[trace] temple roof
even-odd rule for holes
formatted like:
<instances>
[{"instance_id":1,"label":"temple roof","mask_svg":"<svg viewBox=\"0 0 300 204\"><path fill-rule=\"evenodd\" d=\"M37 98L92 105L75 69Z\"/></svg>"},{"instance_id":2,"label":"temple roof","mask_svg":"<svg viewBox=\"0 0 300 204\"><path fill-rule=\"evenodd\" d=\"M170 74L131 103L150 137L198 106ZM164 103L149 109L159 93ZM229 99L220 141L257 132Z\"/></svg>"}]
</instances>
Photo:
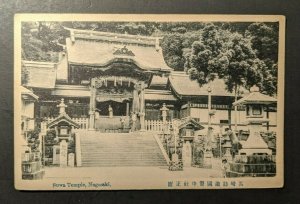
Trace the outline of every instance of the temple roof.
<instances>
[{"instance_id":1,"label":"temple roof","mask_svg":"<svg viewBox=\"0 0 300 204\"><path fill-rule=\"evenodd\" d=\"M22 65L24 70L26 71L27 77L26 76L27 81L26 86L36 88L54 88L56 80L56 63L44 62L26 61L22 61Z\"/></svg>"},{"instance_id":2,"label":"temple roof","mask_svg":"<svg viewBox=\"0 0 300 204\"><path fill-rule=\"evenodd\" d=\"M258 92L253 92L255 93L251 93L248 95L233 103L233 105L237 105L254 104L267 104L276 103L277 101L278 100L270 96L262 94Z\"/></svg>"},{"instance_id":3,"label":"temple roof","mask_svg":"<svg viewBox=\"0 0 300 204\"><path fill-rule=\"evenodd\" d=\"M207 84L200 86L196 80L191 80L189 76L189 75L184 72L172 72L169 77L169 82L172 89L176 94L177 96L181 98L185 96L207 96L208 94L208 87L210 86L212 93L211 91L212 96L234 96L234 93L231 93L225 89L225 83L223 79L218 78Z\"/></svg>"},{"instance_id":4,"label":"temple roof","mask_svg":"<svg viewBox=\"0 0 300 204\"><path fill-rule=\"evenodd\" d=\"M71 126L73 126L77 128L81 126L75 122L65 113L64 113L62 114L61 114L56 118L48 124L47 125L48 129L49 128L56 126L61 122L66 122Z\"/></svg>"},{"instance_id":5,"label":"temple roof","mask_svg":"<svg viewBox=\"0 0 300 204\"><path fill-rule=\"evenodd\" d=\"M233 103L234 107L236 105L255 104L270 104L278 102L276 101L278 100L270 96L260 93L258 88L256 87L254 87L250 89L251 93L237 101Z\"/></svg>"},{"instance_id":6,"label":"temple roof","mask_svg":"<svg viewBox=\"0 0 300 204\"><path fill-rule=\"evenodd\" d=\"M73 85L56 85L54 89L53 91L52 89L51 95L54 95L64 97L90 97L91 93L89 88L85 86Z\"/></svg>"},{"instance_id":7,"label":"temple roof","mask_svg":"<svg viewBox=\"0 0 300 204\"><path fill-rule=\"evenodd\" d=\"M159 75L154 75L152 78L150 85L150 87L166 87L168 81L168 77L158 76Z\"/></svg>"},{"instance_id":8,"label":"temple roof","mask_svg":"<svg viewBox=\"0 0 300 204\"><path fill-rule=\"evenodd\" d=\"M197 121L190 117L186 117L186 118L181 119L180 124L178 128L179 129L185 128L185 127L189 126L193 126L195 131L196 131L204 129L204 127L199 123Z\"/></svg>"},{"instance_id":9,"label":"temple roof","mask_svg":"<svg viewBox=\"0 0 300 204\"><path fill-rule=\"evenodd\" d=\"M122 60L127 62L131 62L135 64L142 69L146 70L169 71L173 70L165 63L162 53L160 51L156 51L155 47L151 47L131 45L126 45L126 46L119 44L114 44L106 42L99 42L80 40L76 40L73 44L69 38L66 39L67 47L68 59L69 63L96 66L105 66L111 63L116 62ZM125 54L121 54L121 49L125 50Z\"/></svg>"},{"instance_id":10,"label":"temple roof","mask_svg":"<svg viewBox=\"0 0 300 204\"><path fill-rule=\"evenodd\" d=\"M20 86L20 87L22 98L26 100L26 99L37 100L38 100L39 97L36 95L30 90L22 86Z\"/></svg>"},{"instance_id":11,"label":"temple roof","mask_svg":"<svg viewBox=\"0 0 300 204\"><path fill-rule=\"evenodd\" d=\"M152 101L158 101L156 100L163 101L177 101L176 97L173 96L171 92L172 91L166 90L157 90L149 89L145 89L145 100Z\"/></svg>"},{"instance_id":12,"label":"temple roof","mask_svg":"<svg viewBox=\"0 0 300 204\"><path fill-rule=\"evenodd\" d=\"M171 71L172 69L165 63L161 49L158 44L158 39L153 37L148 37L133 35L110 33L94 31L82 30L69 29L71 32L71 37L66 39L66 45L69 63L74 64L79 64L95 66L105 66L110 64L110 63L122 60L128 62L132 62L142 69L146 70L165 71Z\"/></svg>"}]
</instances>

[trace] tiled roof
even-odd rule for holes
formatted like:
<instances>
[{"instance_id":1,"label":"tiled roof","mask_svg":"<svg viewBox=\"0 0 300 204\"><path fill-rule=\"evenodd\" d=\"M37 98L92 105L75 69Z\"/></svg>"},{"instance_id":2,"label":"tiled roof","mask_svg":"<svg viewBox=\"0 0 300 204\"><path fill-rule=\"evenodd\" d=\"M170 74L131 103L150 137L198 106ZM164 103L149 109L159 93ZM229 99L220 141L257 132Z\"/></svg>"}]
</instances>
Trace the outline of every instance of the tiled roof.
<instances>
[{"instance_id":1,"label":"tiled roof","mask_svg":"<svg viewBox=\"0 0 300 204\"><path fill-rule=\"evenodd\" d=\"M145 89L145 100L154 101L158 100L161 101L177 101L176 97L174 97L170 91L166 90L159 90Z\"/></svg>"},{"instance_id":2,"label":"tiled roof","mask_svg":"<svg viewBox=\"0 0 300 204\"><path fill-rule=\"evenodd\" d=\"M48 124L47 125L48 129L49 128L56 126L59 123L63 121L68 123L70 125L78 128L80 125L75 122L65 113L64 113L60 115Z\"/></svg>"},{"instance_id":3,"label":"tiled roof","mask_svg":"<svg viewBox=\"0 0 300 204\"><path fill-rule=\"evenodd\" d=\"M54 89L51 93L53 95L65 97L90 97L91 93L88 87L72 85L56 85Z\"/></svg>"},{"instance_id":4,"label":"tiled roof","mask_svg":"<svg viewBox=\"0 0 300 204\"><path fill-rule=\"evenodd\" d=\"M25 95L30 96L32 99L37 100L38 100L39 97L36 95L30 90L22 86L20 86L20 88L22 96Z\"/></svg>"},{"instance_id":5,"label":"tiled roof","mask_svg":"<svg viewBox=\"0 0 300 204\"><path fill-rule=\"evenodd\" d=\"M154 75L152 78L151 82L150 87L153 86L165 86L167 85L168 77L165 77Z\"/></svg>"},{"instance_id":6,"label":"tiled roof","mask_svg":"<svg viewBox=\"0 0 300 204\"><path fill-rule=\"evenodd\" d=\"M254 92L252 92L246 96L237 101L233 103L233 105L237 105L252 104L256 103L259 104L270 104L278 102L276 101L278 100L270 96L266 95L265 95L257 91Z\"/></svg>"},{"instance_id":7,"label":"tiled roof","mask_svg":"<svg viewBox=\"0 0 300 204\"><path fill-rule=\"evenodd\" d=\"M118 54L117 50L125 47L124 44L114 43L102 41L91 41L80 39L76 39L73 43L70 38L66 38L66 43L68 58L69 63L78 64L82 64L96 66L105 66L113 62L121 60L131 62L135 64L142 69L147 70L153 70L160 71L158 70L167 71L173 70L169 67L168 67L164 60L161 50L156 50L155 46L147 46L128 44L126 47L129 52L134 54L128 55Z\"/></svg>"},{"instance_id":8,"label":"tiled roof","mask_svg":"<svg viewBox=\"0 0 300 204\"><path fill-rule=\"evenodd\" d=\"M232 93L228 92L225 88L225 84L224 80L218 78L214 80L209 84L205 84L201 86L200 86L196 80L191 80L187 74L183 72L172 72L169 77L169 80L171 87L176 94L180 97L185 96L207 96L208 94L208 87L210 86L211 90L212 90L211 94L214 96L234 96L234 93Z\"/></svg>"},{"instance_id":9,"label":"tiled roof","mask_svg":"<svg viewBox=\"0 0 300 204\"><path fill-rule=\"evenodd\" d=\"M40 62L26 61L22 61L23 68L27 71L27 83L25 84L27 87L40 88L54 88L56 80L56 63Z\"/></svg>"},{"instance_id":10,"label":"tiled roof","mask_svg":"<svg viewBox=\"0 0 300 204\"><path fill-rule=\"evenodd\" d=\"M185 128L185 127L190 125L194 126L194 128L196 131L204 129L204 127L192 118L191 117L187 117L182 119L181 118L180 124L178 128L180 129Z\"/></svg>"}]
</instances>

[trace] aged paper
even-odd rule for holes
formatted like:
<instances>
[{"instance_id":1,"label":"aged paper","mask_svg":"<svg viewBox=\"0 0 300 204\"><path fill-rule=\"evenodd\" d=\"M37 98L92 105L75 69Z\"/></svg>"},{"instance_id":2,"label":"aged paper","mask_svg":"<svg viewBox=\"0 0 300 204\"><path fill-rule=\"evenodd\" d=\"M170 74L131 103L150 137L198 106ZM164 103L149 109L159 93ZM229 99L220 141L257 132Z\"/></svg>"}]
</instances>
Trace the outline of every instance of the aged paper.
<instances>
[{"instance_id":1,"label":"aged paper","mask_svg":"<svg viewBox=\"0 0 300 204\"><path fill-rule=\"evenodd\" d=\"M254 188L279 188L284 186L284 154L284 73L285 17L265 15L163 15L101 14L15 14L15 20L14 109L15 125L15 188L19 190L110 190L151 189L219 189Z\"/></svg>"}]
</instances>

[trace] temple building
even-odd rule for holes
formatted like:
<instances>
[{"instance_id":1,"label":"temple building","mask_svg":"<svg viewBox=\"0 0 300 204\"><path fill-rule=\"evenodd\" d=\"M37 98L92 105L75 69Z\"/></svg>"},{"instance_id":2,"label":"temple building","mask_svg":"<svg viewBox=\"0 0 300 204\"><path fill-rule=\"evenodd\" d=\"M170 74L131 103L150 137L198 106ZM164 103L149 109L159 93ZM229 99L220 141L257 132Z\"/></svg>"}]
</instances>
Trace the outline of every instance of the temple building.
<instances>
[{"instance_id":1,"label":"temple building","mask_svg":"<svg viewBox=\"0 0 300 204\"><path fill-rule=\"evenodd\" d=\"M66 45L60 55L58 63L28 61L22 60L22 69L24 77L22 85L39 97L39 101L35 106L35 118L53 118L59 115L57 106L62 98L68 106L67 113L71 118L85 118L88 122L88 129L103 131L112 131L121 129L130 130L134 120L136 130L149 130L153 121L162 121L161 107L165 104L168 109L167 120L180 119L187 117L191 117L205 127L209 122L212 126L231 125L236 121L240 130L246 127L243 123L246 118L244 107L238 107L236 114L232 105L234 101L234 93L226 92L224 80L218 78L208 84L201 86L195 81L191 80L185 72L175 71L166 64L160 45L160 38L85 30L70 29L66 27L70 32L70 37L66 39ZM269 129L276 127L276 106L269 106L267 113L271 121L266 125ZM246 90L240 97L248 92Z\"/></svg>"}]
</instances>

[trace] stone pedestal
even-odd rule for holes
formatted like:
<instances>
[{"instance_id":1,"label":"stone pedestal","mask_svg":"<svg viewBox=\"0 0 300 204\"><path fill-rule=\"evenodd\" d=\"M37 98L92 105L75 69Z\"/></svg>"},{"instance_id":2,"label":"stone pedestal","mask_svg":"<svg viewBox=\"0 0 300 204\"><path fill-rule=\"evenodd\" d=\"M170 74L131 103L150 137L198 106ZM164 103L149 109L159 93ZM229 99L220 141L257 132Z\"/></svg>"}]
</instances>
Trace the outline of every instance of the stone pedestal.
<instances>
[{"instance_id":1,"label":"stone pedestal","mask_svg":"<svg viewBox=\"0 0 300 204\"><path fill-rule=\"evenodd\" d=\"M139 114L140 118L141 131L145 131L145 113L142 112Z\"/></svg>"},{"instance_id":2,"label":"stone pedestal","mask_svg":"<svg viewBox=\"0 0 300 204\"><path fill-rule=\"evenodd\" d=\"M266 142L263 139L260 134L260 130L262 129L262 123L269 120L262 118L263 119L258 119L254 118L254 119L251 118L246 120L248 120L248 125L250 133L248 139L245 141L241 142L242 144L242 148L239 152L239 154L251 155L254 154L266 154L270 155L272 154L272 150L268 148L268 146Z\"/></svg>"},{"instance_id":3,"label":"stone pedestal","mask_svg":"<svg viewBox=\"0 0 300 204\"><path fill-rule=\"evenodd\" d=\"M208 151L204 152L203 167L208 168L212 168L212 158L213 156L211 151Z\"/></svg>"},{"instance_id":4,"label":"stone pedestal","mask_svg":"<svg viewBox=\"0 0 300 204\"><path fill-rule=\"evenodd\" d=\"M68 166L73 167L74 167L75 160L75 156L74 153L69 153L68 156Z\"/></svg>"},{"instance_id":5,"label":"stone pedestal","mask_svg":"<svg viewBox=\"0 0 300 204\"><path fill-rule=\"evenodd\" d=\"M224 153L223 158L227 160L227 162L231 162L232 160L232 156L230 150L232 148L225 148L225 155Z\"/></svg>"},{"instance_id":6,"label":"stone pedestal","mask_svg":"<svg viewBox=\"0 0 300 204\"><path fill-rule=\"evenodd\" d=\"M178 156L178 155L179 154L176 153L172 154L172 162L178 162L179 161Z\"/></svg>"},{"instance_id":7,"label":"stone pedestal","mask_svg":"<svg viewBox=\"0 0 300 204\"><path fill-rule=\"evenodd\" d=\"M90 111L89 114L90 118L89 119L89 130L94 130L95 118L95 112L94 111Z\"/></svg>"},{"instance_id":8,"label":"stone pedestal","mask_svg":"<svg viewBox=\"0 0 300 204\"><path fill-rule=\"evenodd\" d=\"M99 119L100 117L100 113L96 111L95 114L95 119Z\"/></svg>"},{"instance_id":9,"label":"stone pedestal","mask_svg":"<svg viewBox=\"0 0 300 204\"><path fill-rule=\"evenodd\" d=\"M66 141L67 140L62 140L60 144L60 167L67 167L67 163L68 149L68 145Z\"/></svg>"},{"instance_id":10,"label":"stone pedestal","mask_svg":"<svg viewBox=\"0 0 300 204\"><path fill-rule=\"evenodd\" d=\"M58 145L54 145L56 146L53 146L53 164L55 165L59 165L60 163L59 158L60 160L60 156L59 155L61 154L57 154L57 151L60 147Z\"/></svg>"}]
</instances>

